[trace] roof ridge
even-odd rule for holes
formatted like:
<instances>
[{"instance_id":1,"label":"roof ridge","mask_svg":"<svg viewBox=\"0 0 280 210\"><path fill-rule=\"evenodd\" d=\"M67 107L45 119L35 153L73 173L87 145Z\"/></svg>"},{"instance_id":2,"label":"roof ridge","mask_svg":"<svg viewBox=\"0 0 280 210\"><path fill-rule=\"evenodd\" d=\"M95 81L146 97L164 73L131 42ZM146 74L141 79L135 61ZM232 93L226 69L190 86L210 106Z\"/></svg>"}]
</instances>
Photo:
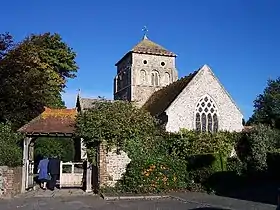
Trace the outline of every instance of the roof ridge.
<instances>
[{"instance_id":1,"label":"roof ridge","mask_svg":"<svg viewBox=\"0 0 280 210\"><path fill-rule=\"evenodd\" d=\"M198 70L190 74L180 78L180 79L168 85L153 93L143 106L143 108L149 111L153 116L159 115L164 112L177 97L182 91L185 87L187 87L190 82L196 74L197 74Z\"/></svg>"}]
</instances>

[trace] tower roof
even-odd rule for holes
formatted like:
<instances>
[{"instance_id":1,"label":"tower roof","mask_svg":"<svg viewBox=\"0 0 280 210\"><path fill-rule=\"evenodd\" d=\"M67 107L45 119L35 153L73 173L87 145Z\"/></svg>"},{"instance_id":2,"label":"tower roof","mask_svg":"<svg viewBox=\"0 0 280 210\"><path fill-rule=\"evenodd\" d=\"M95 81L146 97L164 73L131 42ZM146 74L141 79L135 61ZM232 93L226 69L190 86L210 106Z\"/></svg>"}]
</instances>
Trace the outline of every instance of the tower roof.
<instances>
[{"instance_id":1,"label":"tower roof","mask_svg":"<svg viewBox=\"0 0 280 210\"><path fill-rule=\"evenodd\" d=\"M143 36L145 37L136 45L135 45L131 51L131 52L138 53L148 54L157 55L170 56L174 57L177 55L172 52L166 49L158 44L148 39L147 36Z\"/></svg>"},{"instance_id":2,"label":"tower roof","mask_svg":"<svg viewBox=\"0 0 280 210\"><path fill-rule=\"evenodd\" d=\"M146 35L144 35L143 39L137 44L127 53L115 64L116 66L125 58L132 53L147 54L154 55L158 55L174 57L178 56L174 53L166 49L160 45L148 39Z\"/></svg>"}]
</instances>

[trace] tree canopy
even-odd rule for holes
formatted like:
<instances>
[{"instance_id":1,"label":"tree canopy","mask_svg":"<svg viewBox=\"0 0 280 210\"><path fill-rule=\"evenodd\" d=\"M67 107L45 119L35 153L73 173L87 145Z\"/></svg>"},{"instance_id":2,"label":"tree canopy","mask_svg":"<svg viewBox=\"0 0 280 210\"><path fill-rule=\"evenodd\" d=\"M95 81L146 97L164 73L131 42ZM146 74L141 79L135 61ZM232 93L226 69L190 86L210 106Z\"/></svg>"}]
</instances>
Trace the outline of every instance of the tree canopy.
<instances>
[{"instance_id":1,"label":"tree canopy","mask_svg":"<svg viewBox=\"0 0 280 210\"><path fill-rule=\"evenodd\" d=\"M254 111L252 117L249 119L248 124L260 124L258 123L269 125L274 128L280 129L280 77L274 80L268 80L267 86L264 90L262 94L258 95L255 101L254 102Z\"/></svg>"},{"instance_id":2,"label":"tree canopy","mask_svg":"<svg viewBox=\"0 0 280 210\"><path fill-rule=\"evenodd\" d=\"M46 33L37 35L33 34L27 37L22 41L15 44L12 36L8 33L0 35L0 121L11 121L14 127L18 128L40 114L45 106L53 108L60 108L65 107L61 97L61 93L66 86L67 79L75 77L78 67L75 61L76 54L62 39L59 34L54 34Z\"/></svg>"}]
</instances>

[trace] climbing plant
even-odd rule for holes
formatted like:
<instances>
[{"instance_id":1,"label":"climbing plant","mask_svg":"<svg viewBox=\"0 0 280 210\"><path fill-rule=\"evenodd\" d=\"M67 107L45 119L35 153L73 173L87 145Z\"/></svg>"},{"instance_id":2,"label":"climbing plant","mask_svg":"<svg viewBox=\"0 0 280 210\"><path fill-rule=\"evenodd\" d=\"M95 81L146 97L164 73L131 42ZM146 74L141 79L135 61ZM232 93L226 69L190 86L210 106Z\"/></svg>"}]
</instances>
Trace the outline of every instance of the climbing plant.
<instances>
[{"instance_id":1,"label":"climbing plant","mask_svg":"<svg viewBox=\"0 0 280 210\"><path fill-rule=\"evenodd\" d=\"M129 156L141 153L145 153L147 149L152 147L153 143L153 136L155 136L158 130L155 119L146 111L138 108L130 102L120 101L109 102L107 101L101 100L94 103L94 108L93 108L79 114L76 119L76 135L83 138L88 150L88 156L94 157L95 153L95 149L92 145L103 143L108 150L115 148L118 150L125 150Z\"/></svg>"}]
</instances>

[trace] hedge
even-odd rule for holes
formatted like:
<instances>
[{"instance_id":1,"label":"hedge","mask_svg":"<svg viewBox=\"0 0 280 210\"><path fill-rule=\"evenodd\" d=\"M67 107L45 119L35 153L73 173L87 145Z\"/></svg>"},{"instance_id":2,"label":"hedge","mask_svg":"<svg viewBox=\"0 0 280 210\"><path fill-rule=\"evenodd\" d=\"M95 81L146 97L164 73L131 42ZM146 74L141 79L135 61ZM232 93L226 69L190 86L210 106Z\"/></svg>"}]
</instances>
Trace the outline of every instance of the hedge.
<instances>
[{"instance_id":1,"label":"hedge","mask_svg":"<svg viewBox=\"0 0 280 210\"><path fill-rule=\"evenodd\" d=\"M177 160L166 157L158 157L140 158L131 162L127 168L127 170L122 180L118 183L118 187L120 191L134 193L154 193L167 191L174 190L185 189L189 186L190 180L188 175L187 166L186 162L182 160Z\"/></svg>"}]
</instances>

